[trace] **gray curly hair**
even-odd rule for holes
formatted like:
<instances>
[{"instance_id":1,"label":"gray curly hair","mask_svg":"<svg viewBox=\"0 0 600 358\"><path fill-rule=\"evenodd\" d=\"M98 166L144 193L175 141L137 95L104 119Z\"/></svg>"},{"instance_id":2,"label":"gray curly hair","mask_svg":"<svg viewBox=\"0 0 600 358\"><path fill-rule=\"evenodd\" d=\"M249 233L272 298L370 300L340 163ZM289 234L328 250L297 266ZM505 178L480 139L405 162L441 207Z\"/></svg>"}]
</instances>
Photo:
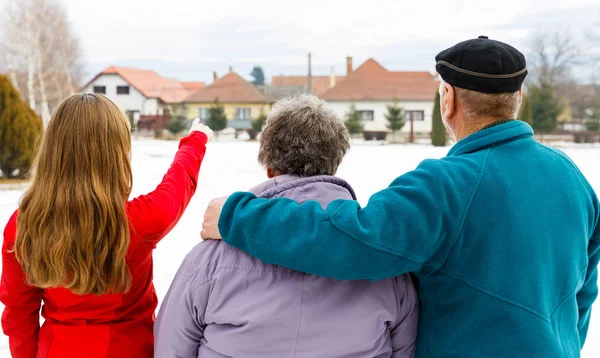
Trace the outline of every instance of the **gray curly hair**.
<instances>
[{"instance_id":1,"label":"gray curly hair","mask_svg":"<svg viewBox=\"0 0 600 358\"><path fill-rule=\"evenodd\" d=\"M350 145L349 133L342 123L331 110L325 108L324 102L312 95L304 94L282 99L276 102L267 118L260 140L260 147L258 158L260 164L281 174L296 174L302 176L325 175L334 175Z\"/></svg>"}]
</instances>

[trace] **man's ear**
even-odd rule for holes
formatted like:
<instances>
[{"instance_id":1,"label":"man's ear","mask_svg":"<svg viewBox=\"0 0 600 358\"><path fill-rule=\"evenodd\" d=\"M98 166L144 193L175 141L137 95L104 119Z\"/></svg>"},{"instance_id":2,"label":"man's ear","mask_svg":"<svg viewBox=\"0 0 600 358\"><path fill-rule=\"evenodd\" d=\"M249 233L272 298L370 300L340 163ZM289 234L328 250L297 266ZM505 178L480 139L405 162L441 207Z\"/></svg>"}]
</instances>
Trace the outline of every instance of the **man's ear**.
<instances>
[{"instance_id":1,"label":"man's ear","mask_svg":"<svg viewBox=\"0 0 600 358\"><path fill-rule=\"evenodd\" d=\"M443 118L450 122L456 111L456 101L454 87L447 83L444 83L443 85L441 97L442 98L441 102L442 102L440 106Z\"/></svg>"}]
</instances>

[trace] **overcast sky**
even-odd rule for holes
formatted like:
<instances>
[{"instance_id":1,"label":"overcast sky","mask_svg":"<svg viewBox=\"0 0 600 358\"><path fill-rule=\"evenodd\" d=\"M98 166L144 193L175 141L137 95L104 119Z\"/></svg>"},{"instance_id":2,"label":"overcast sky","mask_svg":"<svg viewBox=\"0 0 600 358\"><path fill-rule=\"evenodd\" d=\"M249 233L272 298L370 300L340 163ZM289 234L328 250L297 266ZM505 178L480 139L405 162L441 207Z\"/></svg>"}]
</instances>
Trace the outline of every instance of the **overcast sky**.
<instances>
[{"instance_id":1,"label":"overcast sky","mask_svg":"<svg viewBox=\"0 0 600 358\"><path fill-rule=\"evenodd\" d=\"M96 1L64 0L74 29L82 40L87 71L89 76L111 64L151 68L166 76L184 80L211 80L213 69L222 75L230 67L247 78L253 65L261 65L268 77L279 74L306 74L306 52L313 52L313 69L316 74L328 74L332 65L338 74L345 74L345 56L354 56L355 67L371 56L391 70L434 70L434 55L457 42L483 34L495 39L510 43L526 52L527 39L531 32L550 28L569 31L579 38L596 22L600 22L600 2L596 0L572 0L566 1L544 0L463 1L457 0L430 1L426 0L305 0L297 1L275 0L109 0Z\"/></svg>"}]
</instances>

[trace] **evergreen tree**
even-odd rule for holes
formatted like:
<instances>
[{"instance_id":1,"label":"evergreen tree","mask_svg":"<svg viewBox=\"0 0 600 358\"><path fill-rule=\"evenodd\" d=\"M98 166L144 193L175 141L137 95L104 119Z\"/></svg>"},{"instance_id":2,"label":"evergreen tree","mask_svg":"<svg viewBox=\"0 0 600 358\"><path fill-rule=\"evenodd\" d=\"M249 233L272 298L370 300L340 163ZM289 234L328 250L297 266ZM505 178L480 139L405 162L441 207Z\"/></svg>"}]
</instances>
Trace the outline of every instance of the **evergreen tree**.
<instances>
[{"instance_id":1,"label":"evergreen tree","mask_svg":"<svg viewBox=\"0 0 600 358\"><path fill-rule=\"evenodd\" d=\"M531 101L529 95L530 94L524 94L520 109L519 110L518 119L530 124L532 124L532 108Z\"/></svg>"},{"instance_id":2,"label":"evergreen tree","mask_svg":"<svg viewBox=\"0 0 600 358\"><path fill-rule=\"evenodd\" d=\"M247 131L250 137L250 140L255 140L258 134L261 133L267 118L267 116L263 113L261 113L261 115L252 121L251 125L251 129L248 129Z\"/></svg>"},{"instance_id":3,"label":"evergreen tree","mask_svg":"<svg viewBox=\"0 0 600 358\"><path fill-rule=\"evenodd\" d=\"M255 66L250 74L254 79L252 82L253 84L258 86L260 85L264 85L265 83L265 78L264 73L262 67L258 66Z\"/></svg>"},{"instance_id":4,"label":"evergreen tree","mask_svg":"<svg viewBox=\"0 0 600 358\"><path fill-rule=\"evenodd\" d=\"M440 94L437 90L435 98L432 117L432 127L431 138L433 146L446 146L446 130L442 120L441 112L440 107Z\"/></svg>"},{"instance_id":5,"label":"evergreen tree","mask_svg":"<svg viewBox=\"0 0 600 358\"><path fill-rule=\"evenodd\" d=\"M532 121L531 124L534 130L541 133L549 133L555 130L558 124L558 116L562 113L563 108L552 86L546 82L542 82L539 86L535 85L530 86L528 95L531 102Z\"/></svg>"},{"instance_id":6,"label":"evergreen tree","mask_svg":"<svg viewBox=\"0 0 600 358\"><path fill-rule=\"evenodd\" d=\"M180 116L173 116L169 121L167 124L167 129L174 135L175 135L181 132L185 129L186 129L186 123L184 118Z\"/></svg>"},{"instance_id":7,"label":"evergreen tree","mask_svg":"<svg viewBox=\"0 0 600 358\"><path fill-rule=\"evenodd\" d=\"M349 110L345 115L346 119L345 118L344 124L348 130L351 135L354 135L362 133L364 126L361 119L360 114L356 110L355 104L351 104Z\"/></svg>"},{"instance_id":8,"label":"evergreen tree","mask_svg":"<svg viewBox=\"0 0 600 358\"><path fill-rule=\"evenodd\" d=\"M34 159L36 143L43 130L42 121L29 107L21 98L19 94L14 88L9 79L0 74L0 169L4 177L8 178L12 178L16 171L21 178L27 176Z\"/></svg>"},{"instance_id":9,"label":"evergreen tree","mask_svg":"<svg viewBox=\"0 0 600 358\"><path fill-rule=\"evenodd\" d=\"M212 130L213 130L217 139L221 131L227 128L227 119L225 113L224 107L220 103L217 97L213 106L209 110L209 115L206 121L206 125Z\"/></svg>"},{"instance_id":10,"label":"evergreen tree","mask_svg":"<svg viewBox=\"0 0 600 358\"><path fill-rule=\"evenodd\" d=\"M387 127L392 133L393 138L395 141L395 136L397 132L403 128L405 124L405 114L403 108L399 107L396 100L393 105L387 105L387 112L385 115L385 117L388 122Z\"/></svg>"}]
</instances>

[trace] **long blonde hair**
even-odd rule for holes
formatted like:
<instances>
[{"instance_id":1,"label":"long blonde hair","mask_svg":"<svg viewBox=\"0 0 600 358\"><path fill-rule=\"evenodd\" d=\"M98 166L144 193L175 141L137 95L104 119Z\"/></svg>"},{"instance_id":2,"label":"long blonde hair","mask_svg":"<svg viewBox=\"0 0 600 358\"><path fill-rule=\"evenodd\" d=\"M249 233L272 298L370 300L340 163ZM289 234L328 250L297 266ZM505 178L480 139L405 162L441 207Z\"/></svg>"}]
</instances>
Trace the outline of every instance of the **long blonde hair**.
<instances>
[{"instance_id":1,"label":"long blonde hair","mask_svg":"<svg viewBox=\"0 0 600 358\"><path fill-rule=\"evenodd\" d=\"M131 285L131 276L125 260L130 242L129 226L126 210L126 202L131 192L132 178L130 159L131 142L129 121L116 105L104 96L95 94L75 94L63 101L55 112L43 137L34 166L32 185L23 198L19 209L15 250L16 256L24 271L28 285L43 288L64 287L79 295L127 292Z\"/></svg>"}]
</instances>

